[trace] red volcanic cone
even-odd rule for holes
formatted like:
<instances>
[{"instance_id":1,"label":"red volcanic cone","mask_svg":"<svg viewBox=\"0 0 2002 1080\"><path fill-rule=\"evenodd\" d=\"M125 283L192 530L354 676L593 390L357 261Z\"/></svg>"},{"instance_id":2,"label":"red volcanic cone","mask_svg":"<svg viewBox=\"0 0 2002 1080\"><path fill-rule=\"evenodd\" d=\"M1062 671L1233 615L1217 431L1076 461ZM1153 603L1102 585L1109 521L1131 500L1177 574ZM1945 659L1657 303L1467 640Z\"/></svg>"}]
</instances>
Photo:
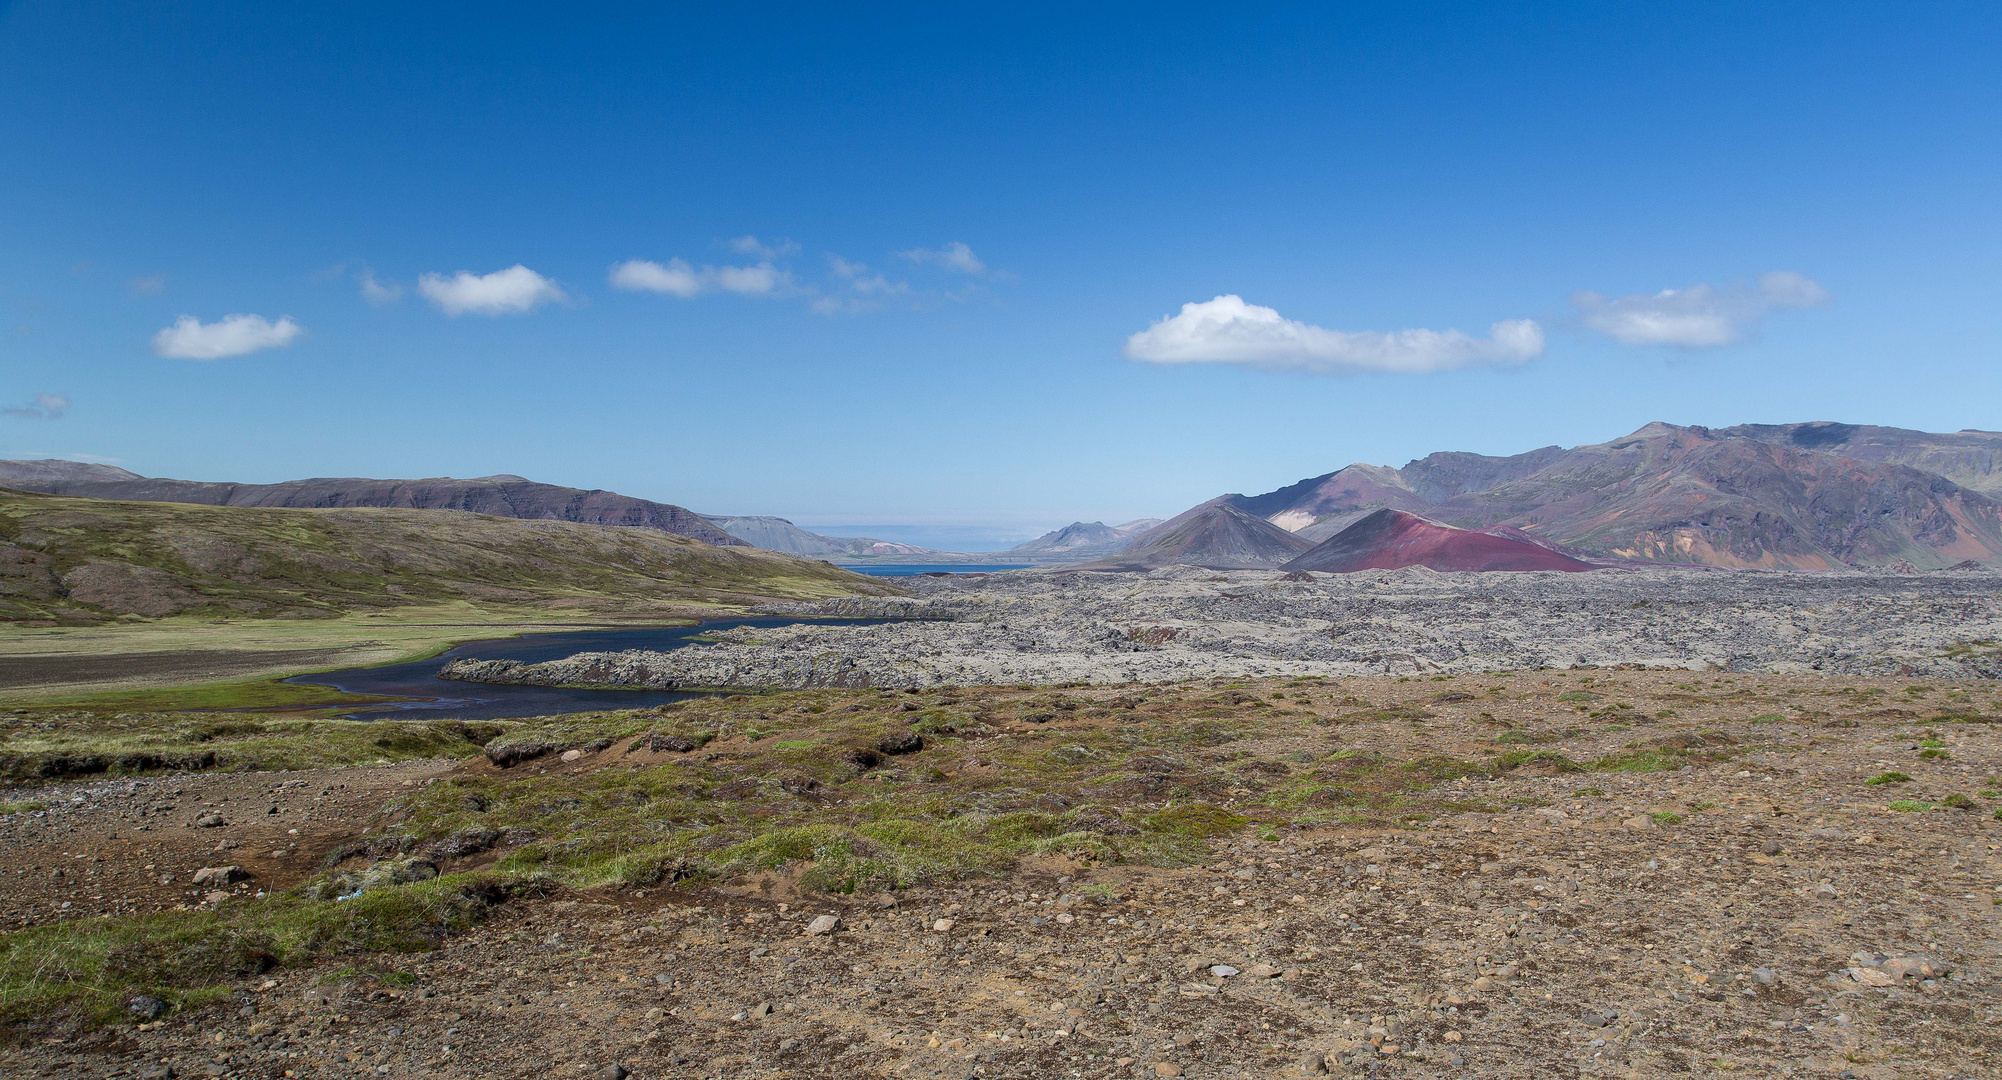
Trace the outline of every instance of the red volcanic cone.
<instances>
[{"instance_id":1,"label":"red volcanic cone","mask_svg":"<svg viewBox=\"0 0 2002 1080\"><path fill-rule=\"evenodd\" d=\"M1422 566L1441 571L1586 571L1597 567L1535 543L1492 533L1460 529L1397 510L1382 509L1365 517L1283 566L1288 571L1353 572L1371 568L1382 569Z\"/></svg>"}]
</instances>

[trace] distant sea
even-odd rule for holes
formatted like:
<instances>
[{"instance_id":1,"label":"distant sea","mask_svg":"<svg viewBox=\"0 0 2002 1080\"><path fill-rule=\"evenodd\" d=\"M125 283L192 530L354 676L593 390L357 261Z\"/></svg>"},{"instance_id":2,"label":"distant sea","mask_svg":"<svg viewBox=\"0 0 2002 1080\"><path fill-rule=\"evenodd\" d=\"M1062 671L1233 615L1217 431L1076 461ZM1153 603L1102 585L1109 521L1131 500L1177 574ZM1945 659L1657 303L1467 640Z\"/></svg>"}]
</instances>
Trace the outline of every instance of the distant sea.
<instances>
[{"instance_id":1,"label":"distant sea","mask_svg":"<svg viewBox=\"0 0 2002 1080\"><path fill-rule=\"evenodd\" d=\"M893 577L912 576L930 573L981 573L1006 571L1031 568L1031 564L854 564L838 563L842 568L872 576Z\"/></svg>"}]
</instances>

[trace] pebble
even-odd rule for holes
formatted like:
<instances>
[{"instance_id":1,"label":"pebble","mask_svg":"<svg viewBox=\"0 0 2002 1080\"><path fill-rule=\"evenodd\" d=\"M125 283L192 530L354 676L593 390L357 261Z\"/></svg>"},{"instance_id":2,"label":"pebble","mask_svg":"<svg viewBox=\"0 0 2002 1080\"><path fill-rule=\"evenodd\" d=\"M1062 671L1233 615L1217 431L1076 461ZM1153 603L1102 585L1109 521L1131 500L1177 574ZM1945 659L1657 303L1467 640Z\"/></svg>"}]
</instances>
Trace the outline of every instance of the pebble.
<instances>
[{"instance_id":1,"label":"pebble","mask_svg":"<svg viewBox=\"0 0 2002 1080\"><path fill-rule=\"evenodd\" d=\"M1214 977L1223 978L1234 976L1240 973L1238 969L1229 965L1221 964L1213 965L1209 968L1210 972Z\"/></svg>"},{"instance_id":2,"label":"pebble","mask_svg":"<svg viewBox=\"0 0 2002 1080\"><path fill-rule=\"evenodd\" d=\"M943 933L951 931L955 924L955 920L948 918L940 918L935 921L932 927L934 932Z\"/></svg>"},{"instance_id":3,"label":"pebble","mask_svg":"<svg viewBox=\"0 0 2002 1080\"><path fill-rule=\"evenodd\" d=\"M1152 1067L1156 1077L1179 1077L1183 1075L1180 1067L1170 1062L1158 1062Z\"/></svg>"},{"instance_id":4,"label":"pebble","mask_svg":"<svg viewBox=\"0 0 2002 1080\"><path fill-rule=\"evenodd\" d=\"M1625 828L1637 831L1648 831L1656 828L1656 823L1650 818L1643 816L1635 816L1625 819L1622 824Z\"/></svg>"}]
</instances>

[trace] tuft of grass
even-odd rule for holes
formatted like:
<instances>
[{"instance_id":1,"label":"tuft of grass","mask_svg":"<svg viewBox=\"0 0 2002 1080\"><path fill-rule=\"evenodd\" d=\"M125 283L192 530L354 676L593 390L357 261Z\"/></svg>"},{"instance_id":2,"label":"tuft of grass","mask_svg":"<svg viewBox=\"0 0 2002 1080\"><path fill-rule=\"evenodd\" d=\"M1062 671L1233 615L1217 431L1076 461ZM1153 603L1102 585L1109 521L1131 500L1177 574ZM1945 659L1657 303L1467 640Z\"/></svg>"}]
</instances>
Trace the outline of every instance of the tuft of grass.
<instances>
[{"instance_id":1,"label":"tuft of grass","mask_svg":"<svg viewBox=\"0 0 2002 1080\"><path fill-rule=\"evenodd\" d=\"M1681 814L1671 811L1659 811L1647 814L1650 818L1658 824L1665 826L1681 825L1685 819Z\"/></svg>"},{"instance_id":2,"label":"tuft of grass","mask_svg":"<svg viewBox=\"0 0 2002 1080\"><path fill-rule=\"evenodd\" d=\"M1972 800L1964 794L1956 793L1946 797L1941 801L1941 805L1955 809L1970 810L1975 808Z\"/></svg>"},{"instance_id":3,"label":"tuft of grass","mask_svg":"<svg viewBox=\"0 0 2002 1080\"><path fill-rule=\"evenodd\" d=\"M1540 751L1517 750L1499 756L1494 760L1493 771L1499 773L1529 766L1544 767L1560 773L1582 772L1583 767L1564 755L1553 751Z\"/></svg>"},{"instance_id":4,"label":"tuft of grass","mask_svg":"<svg viewBox=\"0 0 2002 1080\"><path fill-rule=\"evenodd\" d=\"M27 800L25 801L8 801L0 802L0 816L22 813L30 813L47 809L47 804L37 801Z\"/></svg>"},{"instance_id":5,"label":"tuft of grass","mask_svg":"<svg viewBox=\"0 0 2002 1080\"><path fill-rule=\"evenodd\" d=\"M99 775L125 775L162 770L246 769L270 771L422 759L471 757L503 732L531 729L533 724L502 722L473 723L448 720L359 722L340 719L221 717L212 714L53 712L0 734L0 779L23 781Z\"/></svg>"},{"instance_id":6,"label":"tuft of grass","mask_svg":"<svg viewBox=\"0 0 2002 1080\"><path fill-rule=\"evenodd\" d=\"M370 890L348 901L311 900L300 891L259 900L232 900L218 909L74 920L0 934L0 1025L19 1031L25 1023L63 1019L104 1024L124 1018L126 1003L136 995L154 996L175 1009L218 999L241 977L349 952L412 952L433 949L447 936L479 921L492 906L528 887L524 882L509 886L482 875L454 875L407 886Z\"/></svg>"},{"instance_id":7,"label":"tuft of grass","mask_svg":"<svg viewBox=\"0 0 2002 1080\"><path fill-rule=\"evenodd\" d=\"M1909 775L1899 771L1886 771L1864 780L1865 785L1876 786L1897 783L1904 783L1911 782L1913 778Z\"/></svg>"},{"instance_id":8,"label":"tuft of grass","mask_svg":"<svg viewBox=\"0 0 2002 1080\"><path fill-rule=\"evenodd\" d=\"M1747 722L1755 725L1772 723L1785 722L1786 718L1783 714L1772 712L1767 712L1750 717Z\"/></svg>"},{"instance_id":9,"label":"tuft of grass","mask_svg":"<svg viewBox=\"0 0 2002 1080\"><path fill-rule=\"evenodd\" d=\"M1935 808L1933 803L1914 800L1897 800L1889 804L1887 809L1898 812L1922 812L1931 810Z\"/></svg>"},{"instance_id":10,"label":"tuft of grass","mask_svg":"<svg viewBox=\"0 0 2002 1080\"><path fill-rule=\"evenodd\" d=\"M1684 766L1685 760L1683 755L1671 751L1644 748L1605 756L1590 763L1585 767L1593 771L1608 772L1657 772L1678 770Z\"/></svg>"}]
</instances>

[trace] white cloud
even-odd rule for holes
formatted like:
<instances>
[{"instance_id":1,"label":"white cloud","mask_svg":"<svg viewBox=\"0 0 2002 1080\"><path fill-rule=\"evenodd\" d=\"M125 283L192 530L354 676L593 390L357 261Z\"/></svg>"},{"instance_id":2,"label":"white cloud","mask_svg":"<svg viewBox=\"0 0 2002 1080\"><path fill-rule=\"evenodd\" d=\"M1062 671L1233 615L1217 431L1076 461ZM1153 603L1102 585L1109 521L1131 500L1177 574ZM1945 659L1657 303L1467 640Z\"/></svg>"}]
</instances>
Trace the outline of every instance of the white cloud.
<instances>
[{"instance_id":1,"label":"white cloud","mask_svg":"<svg viewBox=\"0 0 2002 1080\"><path fill-rule=\"evenodd\" d=\"M989 272L986 264L973 253L967 244L955 241L935 250L919 248L898 252L900 256L913 262L937 265L952 271L976 277L983 277Z\"/></svg>"},{"instance_id":2,"label":"white cloud","mask_svg":"<svg viewBox=\"0 0 2002 1080\"><path fill-rule=\"evenodd\" d=\"M1512 320L1494 323L1487 338L1476 338L1456 330L1413 329L1391 332L1331 330L1284 318L1275 309L1249 304L1236 295L1221 295L1208 302L1184 304L1179 314L1162 319L1128 339L1124 352L1129 358L1156 363L1236 363L1270 369L1332 374L1372 371L1420 373L1492 364L1522 363L1541 355L1545 343L1542 328L1533 320Z\"/></svg>"},{"instance_id":3,"label":"white cloud","mask_svg":"<svg viewBox=\"0 0 2002 1080\"><path fill-rule=\"evenodd\" d=\"M420 276L417 289L450 317L470 313L492 316L525 313L545 303L566 301L569 297L556 283L519 263L509 268L484 275L461 271L451 277L428 273Z\"/></svg>"},{"instance_id":4,"label":"white cloud","mask_svg":"<svg viewBox=\"0 0 2002 1080\"><path fill-rule=\"evenodd\" d=\"M726 245L734 252L767 260L780 258L798 253L801 247L796 243L784 240L769 245L760 241L757 237L748 235L730 239Z\"/></svg>"},{"instance_id":5,"label":"white cloud","mask_svg":"<svg viewBox=\"0 0 2002 1080\"><path fill-rule=\"evenodd\" d=\"M136 296L147 296L158 295L164 290L167 280L166 274L134 277L128 283L129 291Z\"/></svg>"},{"instance_id":6,"label":"white cloud","mask_svg":"<svg viewBox=\"0 0 2002 1080\"><path fill-rule=\"evenodd\" d=\"M197 360L213 360L244 355L265 349L291 345L304 330L288 316L282 316L274 323L258 315L231 314L214 323L203 324L195 316L181 315L173 325L157 332L150 341L154 350L161 357Z\"/></svg>"},{"instance_id":7,"label":"white cloud","mask_svg":"<svg viewBox=\"0 0 2002 1080\"><path fill-rule=\"evenodd\" d=\"M72 403L64 396L42 392L34 394L31 403L23 406L0 410L0 414L14 417L38 419L59 419Z\"/></svg>"},{"instance_id":8,"label":"white cloud","mask_svg":"<svg viewBox=\"0 0 2002 1080\"><path fill-rule=\"evenodd\" d=\"M647 260L628 260L612 267L607 279L614 287L629 291L645 291L672 295L685 299L716 291L755 296L771 295L789 280L788 273L767 261L750 266L693 266L678 256L663 264Z\"/></svg>"},{"instance_id":9,"label":"white cloud","mask_svg":"<svg viewBox=\"0 0 2002 1080\"><path fill-rule=\"evenodd\" d=\"M1720 288L1701 283L1685 288L1609 299L1595 292L1580 292L1571 298L1587 326L1624 344L1702 348L1731 345L1755 333L1765 318L1774 311L1812 307L1826 301L1827 293L1819 284L1794 271L1779 271L1762 275L1755 286L1736 284Z\"/></svg>"},{"instance_id":10,"label":"white cloud","mask_svg":"<svg viewBox=\"0 0 2002 1080\"><path fill-rule=\"evenodd\" d=\"M363 267L357 274L360 293L371 306L380 307L395 303L403 294L403 286L395 283L385 283L378 281L369 267Z\"/></svg>"}]
</instances>

